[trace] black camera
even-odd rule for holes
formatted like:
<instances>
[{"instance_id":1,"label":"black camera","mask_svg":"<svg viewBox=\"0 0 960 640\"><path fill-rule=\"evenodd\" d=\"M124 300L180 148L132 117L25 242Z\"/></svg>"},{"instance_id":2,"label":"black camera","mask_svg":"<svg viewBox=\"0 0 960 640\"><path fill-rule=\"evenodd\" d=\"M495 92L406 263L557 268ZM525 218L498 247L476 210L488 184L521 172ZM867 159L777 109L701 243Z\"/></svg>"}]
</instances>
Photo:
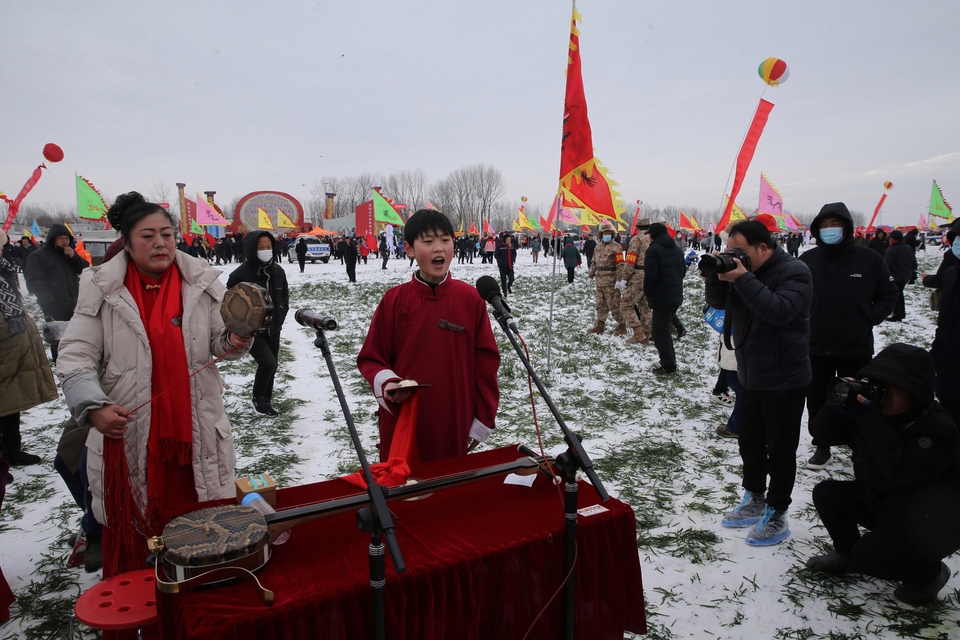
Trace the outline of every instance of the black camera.
<instances>
[{"instance_id":1,"label":"black camera","mask_svg":"<svg viewBox=\"0 0 960 640\"><path fill-rule=\"evenodd\" d=\"M862 396L872 403L882 403L884 392L884 387L875 381L865 378L857 380L839 378L830 384L828 388L827 401L831 404L839 406L854 406L859 404L858 396Z\"/></svg>"},{"instance_id":2,"label":"black camera","mask_svg":"<svg viewBox=\"0 0 960 640\"><path fill-rule=\"evenodd\" d=\"M738 248L731 248L719 255L705 254L701 256L698 266L703 276L707 276L730 272L736 269L737 265L733 258L739 259L743 266L749 271L751 267L749 256L742 250Z\"/></svg>"}]
</instances>

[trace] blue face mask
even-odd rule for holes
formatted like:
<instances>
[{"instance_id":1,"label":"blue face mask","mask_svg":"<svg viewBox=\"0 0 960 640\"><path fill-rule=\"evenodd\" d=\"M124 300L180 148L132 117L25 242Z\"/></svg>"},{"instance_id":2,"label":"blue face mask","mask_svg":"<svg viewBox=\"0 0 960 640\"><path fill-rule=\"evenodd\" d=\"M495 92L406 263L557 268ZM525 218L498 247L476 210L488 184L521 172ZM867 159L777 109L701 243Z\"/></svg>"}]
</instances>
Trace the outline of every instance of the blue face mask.
<instances>
[{"instance_id":1,"label":"blue face mask","mask_svg":"<svg viewBox=\"0 0 960 640\"><path fill-rule=\"evenodd\" d=\"M838 244L843 238L843 233L844 231L842 227L828 227L826 228L821 228L819 232L820 239L824 244L833 245Z\"/></svg>"},{"instance_id":2,"label":"blue face mask","mask_svg":"<svg viewBox=\"0 0 960 640\"><path fill-rule=\"evenodd\" d=\"M951 249L954 255L960 260L960 237L956 237L951 246Z\"/></svg>"},{"instance_id":3,"label":"blue face mask","mask_svg":"<svg viewBox=\"0 0 960 640\"><path fill-rule=\"evenodd\" d=\"M603 242L609 242L612 240L613 236L609 234L604 234L602 237Z\"/></svg>"}]
</instances>

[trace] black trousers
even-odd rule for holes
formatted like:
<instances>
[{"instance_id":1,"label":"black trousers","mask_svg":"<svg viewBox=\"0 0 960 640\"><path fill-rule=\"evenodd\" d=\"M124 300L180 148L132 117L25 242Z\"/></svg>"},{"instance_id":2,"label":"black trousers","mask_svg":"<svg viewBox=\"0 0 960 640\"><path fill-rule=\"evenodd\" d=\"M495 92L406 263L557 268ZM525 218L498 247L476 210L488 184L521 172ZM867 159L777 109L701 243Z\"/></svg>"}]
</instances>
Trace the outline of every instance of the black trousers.
<instances>
[{"instance_id":1,"label":"black trousers","mask_svg":"<svg viewBox=\"0 0 960 640\"><path fill-rule=\"evenodd\" d=\"M272 396L275 376L278 366L278 360L280 345L280 335L268 336L264 334L258 334L255 338L250 350L250 354L258 364L253 387L253 398L263 398L269 400Z\"/></svg>"},{"instance_id":2,"label":"black trousers","mask_svg":"<svg viewBox=\"0 0 960 640\"><path fill-rule=\"evenodd\" d=\"M356 260L352 260L347 259L345 265L346 263L346 272L348 276L349 282L356 282Z\"/></svg>"},{"instance_id":3,"label":"black trousers","mask_svg":"<svg viewBox=\"0 0 960 640\"><path fill-rule=\"evenodd\" d=\"M387 263L390 257L389 252L389 250L386 250L382 252L382 270L387 268Z\"/></svg>"},{"instance_id":4,"label":"black trousers","mask_svg":"<svg viewBox=\"0 0 960 640\"><path fill-rule=\"evenodd\" d=\"M873 514L858 499L855 481L826 480L815 486L812 494L814 505L838 552L853 559L858 569L863 573L882 579L901 581L916 585L923 585L932 582L939 575L941 558L931 554L913 543L893 528L881 525ZM869 530L861 536L858 525Z\"/></svg>"},{"instance_id":5,"label":"black trousers","mask_svg":"<svg viewBox=\"0 0 960 640\"><path fill-rule=\"evenodd\" d=\"M750 389L742 385L737 400L741 403L741 422L739 438L739 447L743 468L742 487L760 496L766 495L766 503L774 509L785 510L789 507L796 476L796 454L799 442L800 426L805 401L806 387L775 391ZM769 475L769 487L767 491L767 479Z\"/></svg>"},{"instance_id":6,"label":"black trousers","mask_svg":"<svg viewBox=\"0 0 960 640\"><path fill-rule=\"evenodd\" d=\"M671 320L676 313L678 307L667 307L669 308L652 309L651 338L655 345L658 352L660 366L667 371L674 371L677 367L673 339L670 329Z\"/></svg>"},{"instance_id":7,"label":"black trousers","mask_svg":"<svg viewBox=\"0 0 960 640\"><path fill-rule=\"evenodd\" d=\"M501 268L499 269L503 294L512 293L512 285L514 281L514 269L507 269Z\"/></svg>"},{"instance_id":8,"label":"black trousers","mask_svg":"<svg viewBox=\"0 0 960 640\"><path fill-rule=\"evenodd\" d=\"M905 319L906 312L905 311L905 305L904 290L907 283L897 283L899 293L895 307L891 317L894 320L901 320Z\"/></svg>"},{"instance_id":9,"label":"black trousers","mask_svg":"<svg viewBox=\"0 0 960 640\"><path fill-rule=\"evenodd\" d=\"M575 268L569 268L568 266L567 271L567 277L568 283L572 283L574 282L575 274Z\"/></svg>"},{"instance_id":10,"label":"black trousers","mask_svg":"<svg viewBox=\"0 0 960 640\"><path fill-rule=\"evenodd\" d=\"M297 257L301 273L304 272L306 259L305 257Z\"/></svg>"},{"instance_id":11,"label":"black trousers","mask_svg":"<svg viewBox=\"0 0 960 640\"><path fill-rule=\"evenodd\" d=\"M808 428L814 417L822 408L826 402L828 388L837 377L853 377L862 368L870 362L873 356L810 356L813 375L812 380L807 389L807 400ZM814 438L813 446L826 446Z\"/></svg>"}]
</instances>

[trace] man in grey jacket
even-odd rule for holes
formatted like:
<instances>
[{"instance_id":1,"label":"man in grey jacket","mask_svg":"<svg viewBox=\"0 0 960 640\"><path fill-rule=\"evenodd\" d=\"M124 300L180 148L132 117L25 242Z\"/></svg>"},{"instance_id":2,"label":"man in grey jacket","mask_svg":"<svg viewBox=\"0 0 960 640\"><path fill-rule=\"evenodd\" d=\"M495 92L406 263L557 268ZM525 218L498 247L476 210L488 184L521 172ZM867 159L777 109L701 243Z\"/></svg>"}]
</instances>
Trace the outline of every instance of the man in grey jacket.
<instances>
[{"instance_id":1,"label":"man in grey jacket","mask_svg":"<svg viewBox=\"0 0 960 640\"><path fill-rule=\"evenodd\" d=\"M790 504L796 473L796 456L807 387L812 377L809 355L809 323L812 292L810 271L804 263L787 255L771 238L771 228L777 229L773 216L761 215L756 219L738 223L730 229L728 248L741 250L748 260L733 258L735 269L706 277L706 298L709 305L726 310L725 318L736 347L737 373L741 388L738 399L742 404L739 446L743 466L742 483L745 493L742 503L723 518L721 525L734 528L752 527L746 538L748 545L763 546L778 544L790 536L786 513Z\"/></svg>"}]
</instances>

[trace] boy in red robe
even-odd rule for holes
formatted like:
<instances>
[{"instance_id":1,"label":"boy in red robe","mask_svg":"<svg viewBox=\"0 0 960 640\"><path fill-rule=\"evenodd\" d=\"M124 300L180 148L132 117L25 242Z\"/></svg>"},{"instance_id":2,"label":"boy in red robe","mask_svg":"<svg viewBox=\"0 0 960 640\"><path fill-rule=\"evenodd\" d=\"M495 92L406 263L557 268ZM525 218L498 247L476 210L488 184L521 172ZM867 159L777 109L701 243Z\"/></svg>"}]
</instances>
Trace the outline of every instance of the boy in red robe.
<instances>
[{"instance_id":1,"label":"boy in red robe","mask_svg":"<svg viewBox=\"0 0 960 640\"><path fill-rule=\"evenodd\" d=\"M401 404L410 398L411 391L396 390L401 379L411 379L429 387L419 390L419 408L416 427L417 445L421 462L464 455L486 439L494 428L499 399L497 375L500 359L485 303L473 286L453 279L449 271L454 252L454 230L448 218L439 211L422 209L410 217L404 231L406 255L417 262L419 268L410 281L386 292L373 317L366 339L357 359L360 372L370 384L378 403L381 461L387 459Z\"/></svg>"}]
</instances>

